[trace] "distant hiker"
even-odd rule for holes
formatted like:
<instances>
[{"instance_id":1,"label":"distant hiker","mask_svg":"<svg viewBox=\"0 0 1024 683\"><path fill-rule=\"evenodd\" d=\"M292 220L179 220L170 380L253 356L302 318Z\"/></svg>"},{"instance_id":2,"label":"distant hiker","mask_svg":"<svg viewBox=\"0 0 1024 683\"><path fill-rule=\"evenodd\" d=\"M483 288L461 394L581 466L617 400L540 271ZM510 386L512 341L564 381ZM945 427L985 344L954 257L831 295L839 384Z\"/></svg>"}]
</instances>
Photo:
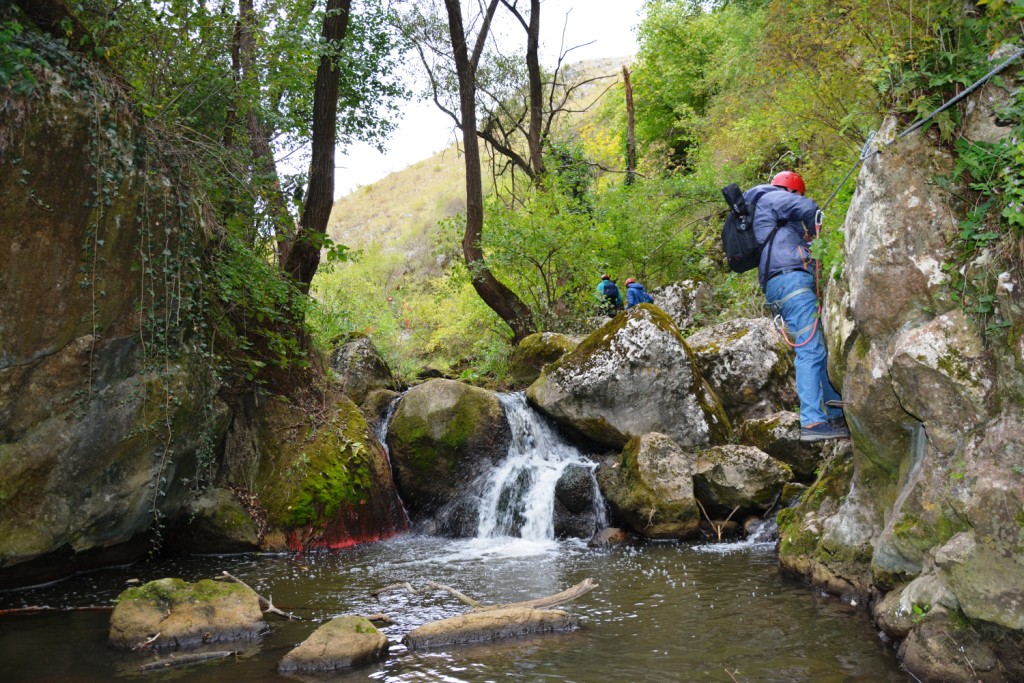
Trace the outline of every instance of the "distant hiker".
<instances>
[{"instance_id":1,"label":"distant hiker","mask_svg":"<svg viewBox=\"0 0 1024 683\"><path fill-rule=\"evenodd\" d=\"M627 309L641 303L654 303L653 299L646 291L642 284L638 282L633 278L626 279L627 303Z\"/></svg>"},{"instance_id":2,"label":"distant hiker","mask_svg":"<svg viewBox=\"0 0 1024 683\"><path fill-rule=\"evenodd\" d=\"M603 273L601 281L597 287L597 295L602 311L611 318L619 311L623 309L623 302L618 288L609 275Z\"/></svg>"},{"instance_id":3,"label":"distant hiker","mask_svg":"<svg viewBox=\"0 0 1024 683\"><path fill-rule=\"evenodd\" d=\"M759 281L768 304L776 315L781 316L792 335L791 344L795 348L796 387L800 402L801 441L807 442L850 437L840 404L842 399L831 383L827 373L827 351L819 319L815 263L810 253L811 242L817 235L816 219L819 208L815 201L804 197L805 185L801 176L793 172L784 171L774 176L770 184L762 184L748 190L743 196L748 205L757 204L753 222L753 229L758 241L765 242L758 267Z\"/></svg>"}]
</instances>

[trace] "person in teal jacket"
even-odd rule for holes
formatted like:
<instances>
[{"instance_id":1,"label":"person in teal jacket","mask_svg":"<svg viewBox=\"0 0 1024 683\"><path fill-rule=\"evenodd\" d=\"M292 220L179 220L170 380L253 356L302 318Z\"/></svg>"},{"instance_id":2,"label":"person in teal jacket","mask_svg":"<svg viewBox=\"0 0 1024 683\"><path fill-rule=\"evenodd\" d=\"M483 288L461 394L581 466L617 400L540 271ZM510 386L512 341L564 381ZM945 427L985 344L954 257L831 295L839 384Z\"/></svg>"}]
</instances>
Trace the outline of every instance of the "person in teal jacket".
<instances>
[{"instance_id":1,"label":"person in teal jacket","mask_svg":"<svg viewBox=\"0 0 1024 683\"><path fill-rule=\"evenodd\" d=\"M597 297L602 310L606 314L611 318L619 311L623 309L623 301L619 290L616 284L611 279L609 275L603 273L601 281L597 287Z\"/></svg>"}]
</instances>

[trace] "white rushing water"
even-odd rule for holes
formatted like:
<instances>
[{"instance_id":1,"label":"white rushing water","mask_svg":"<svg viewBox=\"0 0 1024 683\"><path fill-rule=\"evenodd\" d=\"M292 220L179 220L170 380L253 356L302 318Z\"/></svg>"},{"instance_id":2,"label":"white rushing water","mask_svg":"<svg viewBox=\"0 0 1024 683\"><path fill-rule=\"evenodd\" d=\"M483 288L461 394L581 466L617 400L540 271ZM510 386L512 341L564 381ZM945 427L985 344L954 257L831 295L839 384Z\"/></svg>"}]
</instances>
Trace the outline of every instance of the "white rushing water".
<instances>
[{"instance_id":1,"label":"white rushing water","mask_svg":"<svg viewBox=\"0 0 1024 683\"><path fill-rule=\"evenodd\" d=\"M555 486L567 467L575 464L593 472L596 466L575 447L564 440L545 420L528 405L522 393L499 394L511 429L511 442L507 458L490 473L480 500L477 539L518 536L525 541L541 542L554 540ZM593 480L598 528L606 525L603 503Z\"/></svg>"}]
</instances>

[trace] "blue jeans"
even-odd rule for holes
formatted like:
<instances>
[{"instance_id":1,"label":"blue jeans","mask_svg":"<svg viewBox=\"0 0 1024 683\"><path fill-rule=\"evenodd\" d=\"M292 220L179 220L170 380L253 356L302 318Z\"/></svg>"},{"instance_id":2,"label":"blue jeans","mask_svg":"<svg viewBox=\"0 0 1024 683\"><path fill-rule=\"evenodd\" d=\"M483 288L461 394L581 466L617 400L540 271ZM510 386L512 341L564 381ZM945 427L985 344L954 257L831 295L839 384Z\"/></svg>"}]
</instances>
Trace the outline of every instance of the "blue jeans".
<instances>
[{"instance_id":1,"label":"blue jeans","mask_svg":"<svg viewBox=\"0 0 1024 683\"><path fill-rule=\"evenodd\" d=\"M815 322L818 318L814 274L804 271L794 271L775 276L767 282L765 289L766 300L782 315L788 329L787 333L791 342L797 345L795 351L796 387L800 402L800 423L804 426L843 416L842 408L826 407L825 401L840 401L841 397L831 383L827 373L827 351L820 322L815 326ZM800 346L813 333L814 337L810 342Z\"/></svg>"}]
</instances>

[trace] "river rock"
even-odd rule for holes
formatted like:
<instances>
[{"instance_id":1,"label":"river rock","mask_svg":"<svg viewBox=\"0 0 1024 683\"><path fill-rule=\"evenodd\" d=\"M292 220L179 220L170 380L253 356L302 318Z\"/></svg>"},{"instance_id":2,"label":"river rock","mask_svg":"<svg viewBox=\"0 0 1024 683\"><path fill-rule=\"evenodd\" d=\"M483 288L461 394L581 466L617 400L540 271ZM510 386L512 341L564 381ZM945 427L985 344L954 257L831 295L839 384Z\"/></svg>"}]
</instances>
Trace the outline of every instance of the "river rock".
<instances>
[{"instance_id":1,"label":"river rock","mask_svg":"<svg viewBox=\"0 0 1024 683\"><path fill-rule=\"evenodd\" d=\"M357 543L384 539L407 529L406 519L392 476L388 456L357 407L350 399L336 392L325 396L317 421L311 421L305 409L279 396L237 412L230 431L222 476L226 483L250 498L253 508L266 520L267 530L260 539L261 548L272 551L346 547Z\"/></svg>"},{"instance_id":2,"label":"river rock","mask_svg":"<svg viewBox=\"0 0 1024 683\"><path fill-rule=\"evenodd\" d=\"M793 476L789 466L776 460L757 448L737 445L727 445L713 448L697 454L694 466L693 484L699 499L704 503L710 515L714 510L727 515L734 507L744 511L767 511L777 502L785 484L792 480Z\"/></svg>"},{"instance_id":3,"label":"river rock","mask_svg":"<svg viewBox=\"0 0 1024 683\"><path fill-rule=\"evenodd\" d=\"M790 466L795 476L802 481L812 481L822 457L822 442L808 443L799 442L800 430L799 414L788 411L782 411L757 419L752 419L741 422L736 430L740 443L758 448L775 459Z\"/></svg>"},{"instance_id":4,"label":"river rock","mask_svg":"<svg viewBox=\"0 0 1024 683\"><path fill-rule=\"evenodd\" d=\"M699 533L700 513L694 490L695 457L682 449L665 434L650 433L630 440L613 466L602 466L597 473L603 495L615 514L637 533L646 538L655 539L672 539L695 538Z\"/></svg>"},{"instance_id":5,"label":"river rock","mask_svg":"<svg viewBox=\"0 0 1024 683\"><path fill-rule=\"evenodd\" d=\"M612 527L608 527L599 531L592 537L588 543L588 547L597 548L607 548L627 544L632 540L629 534L620 528Z\"/></svg>"},{"instance_id":6,"label":"river rock","mask_svg":"<svg viewBox=\"0 0 1024 683\"><path fill-rule=\"evenodd\" d=\"M233 492L225 488L212 487L188 501L179 517L173 537L173 543L175 547L188 552L203 553L248 552L259 550L260 536L257 524Z\"/></svg>"},{"instance_id":7,"label":"river rock","mask_svg":"<svg viewBox=\"0 0 1024 683\"><path fill-rule=\"evenodd\" d=\"M545 610L517 607L473 611L462 615L429 623L414 629L407 634L403 641L410 650L417 650L463 644L479 643L520 636L574 630L577 626L577 619L566 612L559 610Z\"/></svg>"},{"instance_id":8,"label":"river rock","mask_svg":"<svg viewBox=\"0 0 1024 683\"><path fill-rule=\"evenodd\" d=\"M459 497L484 469L500 461L508 452L511 434L502 406L495 393L452 380L436 379L412 388L401 399L392 419L387 438L398 486L407 509L413 515L427 516L439 510Z\"/></svg>"},{"instance_id":9,"label":"river rock","mask_svg":"<svg viewBox=\"0 0 1024 683\"><path fill-rule=\"evenodd\" d=\"M364 617L348 615L336 617L319 627L299 645L288 653L278 664L278 670L284 672L321 672L356 667L384 657L389 649L388 637L378 630Z\"/></svg>"},{"instance_id":10,"label":"river rock","mask_svg":"<svg viewBox=\"0 0 1024 683\"><path fill-rule=\"evenodd\" d=\"M538 378L542 369L551 363L556 361L574 348L576 344L569 338L561 334L549 332L531 334L523 339L512 352L509 361L509 375L514 387L522 388L526 387Z\"/></svg>"},{"instance_id":11,"label":"river rock","mask_svg":"<svg viewBox=\"0 0 1024 683\"><path fill-rule=\"evenodd\" d=\"M342 391L357 404L361 403L373 389L384 389L393 390L397 384L390 369L369 338L361 337L338 346L330 355L330 366L337 376L337 381Z\"/></svg>"},{"instance_id":12,"label":"river rock","mask_svg":"<svg viewBox=\"0 0 1024 683\"><path fill-rule=\"evenodd\" d=\"M700 374L693 355L673 322L654 305L641 304L617 316L587 338L571 352L547 367L527 391L528 400L541 412L590 441L605 447L622 448L631 438L652 432L665 433L684 449L725 442L731 432L731 425L718 399Z\"/></svg>"},{"instance_id":13,"label":"river rock","mask_svg":"<svg viewBox=\"0 0 1024 683\"><path fill-rule=\"evenodd\" d=\"M797 403L792 353L770 319L764 318L733 319L702 330L685 339L693 351L702 376L706 379L732 421L763 417L782 410Z\"/></svg>"},{"instance_id":14,"label":"river rock","mask_svg":"<svg viewBox=\"0 0 1024 683\"><path fill-rule=\"evenodd\" d=\"M110 622L109 641L112 646L124 649L131 649L160 633L150 646L159 649L184 649L197 647L204 644L231 641L251 641L260 637L268 627L263 620L258 597L251 589L236 583L224 583L205 579L193 584L174 578L165 578L123 591L118 597Z\"/></svg>"},{"instance_id":15,"label":"river rock","mask_svg":"<svg viewBox=\"0 0 1024 683\"><path fill-rule=\"evenodd\" d=\"M918 619L898 650L905 666L909 671L923 672L926 681L941 681L945 683L999 683L1020 679L1011 671L1007 671L983 637L975 629L956 619L943 607L933 607Z\"/></svg>"},{"instance_id":16,"label":"river rock","mask_svg":"<svg viewBox=\"0 0 1024 683\"><path fill-rule=\"evenodd\" d=\"M712 299L711 287L708 283L694 280L686 280L654 289L650 293L658 307L671 317L678 327L682 330L688 329L694 325L697 317Z\"/></svg>"}]
</instances>

